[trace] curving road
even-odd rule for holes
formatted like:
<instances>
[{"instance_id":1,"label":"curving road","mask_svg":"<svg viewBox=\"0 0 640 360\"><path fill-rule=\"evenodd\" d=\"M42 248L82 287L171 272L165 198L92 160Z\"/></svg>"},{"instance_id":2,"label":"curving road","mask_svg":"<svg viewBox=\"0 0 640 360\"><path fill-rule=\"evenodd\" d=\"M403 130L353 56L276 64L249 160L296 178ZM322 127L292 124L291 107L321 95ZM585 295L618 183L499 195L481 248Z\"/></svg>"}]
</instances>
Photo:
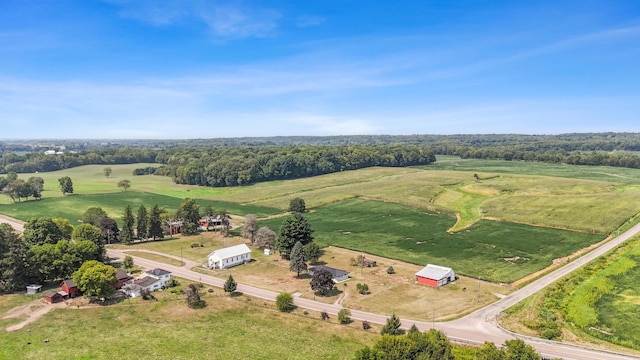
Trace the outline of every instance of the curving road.
<instances>
[{"instance_id":1,"label":"curving road","mask_svg":"<svg viewBox=\"0 0 640 360\"><path fill-rule=\"evenodd\" d=\"M401 319L405 327L415 324L422 332L432 327L442 331L454 341L472 344L481 344L487 340L501 345L506 340L517 338L524 339L545 357L572 360L615 360L640 359L640 357L628 354L607 351L565 343L556 342L515 334L501 328L497 322L497 317L507 308L519 302L596 258L610 251L640 232L640 223L628 231L570 263L544 276L503 298L462 318L449 322L434 323L407 319ZM190 267L193 263L180 267L132 256L138 266L145 268L162 267L179 277L222 288L225 280L191 271ZM335 315L342 307L341 305L321 303L313 300L295 297L294 302L296 306L311 310L328 312ZM238 283L237 291L258 298L273 301L279 293ZM366 320L373 323L384 324L388 316L355 310L351 310L352 318L356 320ZM24 231L22 222L5 217L0 217L0 223L8 223L20 232ZM126 251L107 249L108 256L115 258L124 258ZM425 304L426 312L429 305Z\"/></svg>"}]
</instances>

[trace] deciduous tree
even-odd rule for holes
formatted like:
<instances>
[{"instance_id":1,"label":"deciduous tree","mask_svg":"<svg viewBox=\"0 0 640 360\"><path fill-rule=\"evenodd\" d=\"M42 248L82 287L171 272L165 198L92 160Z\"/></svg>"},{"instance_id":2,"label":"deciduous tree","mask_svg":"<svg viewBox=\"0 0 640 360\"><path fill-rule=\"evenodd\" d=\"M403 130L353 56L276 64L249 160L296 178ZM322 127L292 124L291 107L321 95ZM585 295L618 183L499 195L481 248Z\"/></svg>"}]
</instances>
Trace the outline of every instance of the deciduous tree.
<instances>
[{"instance_id":1,"label":"deciduous tree","mask_svg":"<svg viewBox=\"0 0 640 360\"><path fill-rule=\"evenodd\" d=\"M82 265L73 275L73 280L81 291L87 296L94 296L102 298L110 296L114 291L114 287L117 283L116 273L116 269L110 266L94 260L84 262Z\"/></svg>"},{"instance_id":2,"label":"deciduous tree","mask_svg":"<svg viewBox=\"0 0 640 360\"><path fill-rule=\"evenodd\" d=\"M349 309L343 308L338 313L338 319L341 324L349 324L351 321L351 313Z\"/></svg>"},{"instance_id":3,"label":"deciduous tree","mask_svg":"<svg viewBox=\"0 0 640 360\"><path fill-rule=\"evenodd\" d=\"M31 195L36 199L40 200L42 197L42 193L44 189L44 179L41 177L31 177L27 180L27 184L30 186L32 193Z\"/></svg>"},{"instance_id":4,"label":"deciduous tree","mask_svg":"<svg viewBox=\"0 0 640 360\"><path fill-rule=\"evenodd\" d=\"M107 244L111 244L112 242L116 242L119 237L119 228L115 220L108 217L106 217L101 220L100 226L102 233L103 237L106 241Z\"/></svg>"},{"instance_id":5,"label":"deciduous tree","mask_svg":"<svg viewBox=\"0 0 640 360\"><path fill-rule=\"evenodd\" d=\"M129 255L126 255L123 260L122 266L123 265L125 269L129 270L133 268L134 266L134 262L133 258Z\"/></svg>"},{"instance_id":6,"label":"deciduous tree","mask_svg":"<svg viewBox=\"0 0 640 360\"><path fill-rule=\"evenodd\" d=\"M231 227L231 222L230 224L231 217L229 213L225 210L219 210L216 215L218 218L221 224L223 235L226 236L228 235Z\"/></svg>"},{"instance_id":7,"label":"deciduous tree","mask_svg":"<svg viewBox=\"0 0 640 360\"><path fill-rule=\"evenodd\" d=\"M314 274L310 283L311 289L320 295L326 295L332 291L334 287L333 277L331 273L324 268L314 272Z\"/></svg>"},{"instance_id":8,"label":"deciduous tree","mask_svg":"<svg viewBox=\"0 0 640 360\"><path fill-rule=\"evenodd\" d=\"M276 240L276 233L268 227L264 226L259 228L256 234L255 239L255 245L261 247L271 249L273 248Z\"/></svg>"},{"instance_id":9,"label":"deciduous tree","mask_svg":"<svg viewBox=\"0 0 640 360\"><path fill-rule=\"evenodd\" d=\"M127 179L123 179L118 182L117 185L119 188L123 188L124 192L125 191L131 187L131 181Z\"/></svg>"},{"instance_id":10,"label":"deciduous tree","mask_svg":"<svg viewBox=\"0 0 640 360\"><path fill-rule=\"evenodd\" d=\"M67 194L71 194L74 192L73 183L71 178L67 176L58 179L59 185L59 187L63 195L63 196Z\"/></svg>"},{"instance_id":11,"label":"deciduous tree","mask_svg":"<svg viewBox=\"0 0 640 360\"><path fill-rule=\"evenodd\" d=\"M293 298L291 294L286 292L282 292L277 296L276 301L276 306L278 310L284 312L289 312L296 308L295 307Z\"/></svg>"},{"instance_id":12,"label":"deciduous tree","mask_svg":"<svg viewBox=\"0 0 640 360\"><path fill-rule=\"evenodd\" d=\"M61 230L53 220L52 218L44 217L38 218L31 218L24 226L23 236L27 246L46 244L55 244L60 240L64 239L64 235Z\"/></svg>"},{"instance_id":13,"label":"deciduous tree","mask_svg":"<svg viewBox=\"0 0 640 360\"><path fill-rule=\"evenodd\" d=\"M94 225L99 228L101 223L104 218L108 217L107 213L100 207L89 207L84 213L82 218L82 222Z\"/></svg>"},{"instance_id":14,"label":"deciduous tree","mask_svg":"<svg viewBox=\"0 0 640 360\"><path fill-rule=\"evenodd\" d=\"M295 212L304 213L306 210L306 205L304 200L300 198L295 198L290 201L289 210L291 212Z\"/></svg>"},{"instance_id":15,"label":"deciduous tree","mask_svg":"<svg viewBox=\"0 0 640 360\"><path fill-rule=\"evenodd\" d=\"M257 223L257 219L256 215L252 214L249 214L245 216L245 220L242 229L241 235L246 238L250 240L253 245L254 241L255 235L258 229Z\"/></svg>"},{"instance_id":16,"label":"deciduous tree","mask_svg":"<svg viewBox=\"0 0 640 360\"><path fill-rule=\"evenodd\" d=\"M107 178L111 175L112 171L112 168L110 167L105 167L104 169L103 167L103 172L106 178Z\"/></svg>"}]
</instances>

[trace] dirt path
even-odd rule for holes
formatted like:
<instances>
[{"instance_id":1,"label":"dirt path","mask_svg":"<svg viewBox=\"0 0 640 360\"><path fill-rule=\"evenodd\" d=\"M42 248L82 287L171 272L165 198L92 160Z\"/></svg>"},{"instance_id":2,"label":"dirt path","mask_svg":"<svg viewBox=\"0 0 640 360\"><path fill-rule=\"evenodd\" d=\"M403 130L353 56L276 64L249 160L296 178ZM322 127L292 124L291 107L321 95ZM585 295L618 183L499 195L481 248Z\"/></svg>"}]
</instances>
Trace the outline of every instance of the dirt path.
<instances>
[{"instance_id":1,"label":"dirt path","mask_svg":"<svg viewBox=\"0 0 640 360\"><path fill-rule=\"evenodd\" d=\"M6 223L10 225L15 229L20 232L24 232L24 226L25 222L22 221L5 215L0 214L0 223Z\"/></svg>"},{"instance_id":2,"label":"dirt path","mask_svg":"<svg viewBox=\"0 0 640 360\"><path fill-rule=\"evenodd\" d=\"M2 319L7 319L18 318L26 316L27 318L21 322L7 327L6 331L13 331L18 330L31 323L34 322L50 311L57 308L64 308L68 306L65 302L54 304L48 304L42 299L38 299L30 303L16 307L6 312Z\"/></svg>"}]
</instances>

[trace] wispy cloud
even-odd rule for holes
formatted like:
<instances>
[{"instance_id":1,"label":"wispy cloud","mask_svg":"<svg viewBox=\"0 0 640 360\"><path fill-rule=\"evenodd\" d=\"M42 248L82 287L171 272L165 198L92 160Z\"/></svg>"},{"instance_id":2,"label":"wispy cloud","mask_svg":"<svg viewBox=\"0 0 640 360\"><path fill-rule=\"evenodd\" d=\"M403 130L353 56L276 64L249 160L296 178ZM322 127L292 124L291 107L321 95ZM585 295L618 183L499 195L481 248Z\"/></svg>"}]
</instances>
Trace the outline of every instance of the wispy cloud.
<instances>
[{"instance_id":1,"label":"wispy cloud","mask_svg":"<svg viewBox=\"0 0 640 360\"><path fill-rule=\"evenodd\" d=\"M166 26L193 21L197 21L206 25L216 38L232 38L265 37L274 35L278 26L278 22L282 16L278 11L268 8L236 1L218 1L214 2L199 0L103 0L120 7L121 16L135 19L159 26Z\"/></svg>"}]
</instances>

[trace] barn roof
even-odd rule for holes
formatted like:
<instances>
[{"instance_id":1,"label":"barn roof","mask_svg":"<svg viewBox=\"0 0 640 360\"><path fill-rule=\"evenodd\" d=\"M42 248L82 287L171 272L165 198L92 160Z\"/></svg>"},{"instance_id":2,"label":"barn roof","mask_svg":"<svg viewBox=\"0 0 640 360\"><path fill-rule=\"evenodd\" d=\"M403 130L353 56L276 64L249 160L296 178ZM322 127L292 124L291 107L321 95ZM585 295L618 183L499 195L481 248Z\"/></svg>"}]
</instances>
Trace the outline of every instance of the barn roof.
<instances>
[{"instance_id":1,"label":"barn roof","mask_svg":"<svg viewBox=\"0 0 640 360\"><path fill-rule=\"evenodd\" d=\"M141 279L135 280L135 284L141 287L146 288L161 280L156 278L148 276L147 276Z\"/></svg>"},{"instance_id":2,"label":"barn roof","mask_svg":"<svg viewBox=\"0 0 640 360\"><path fill-rule=\"evenodd\" d=\"M56 292L51 290L47 290L47 291L43 293L43 297L47 297L51 298L57 294L59 293Z\"/></svg>"},{"instance_id":3,"label":"barn roof","mask_svg":"<svg viewBox=\"0 0 640 360\"><path fill-rule=\"evenodd\" d=\"M441 266L429 264L415 274L417 276L431 279L438 280L448 277L453 271L453 269Z\"/></svg>"},{"instance_id":4,"label":"barn roof","mask_svg":"<svg viewBox=\"0 0 640 360\"><path fill-rule=\"evenodd\" d=\"M78 286L76 284L72 279L67 279L63 281L62 280L62 284L64 284L70 289Z\"/></svg>"},{"instance_id":5,"label":"barn roof","mask_svg":"<svg viewBox=\"0 0 640 360\"><path fill-rule=\"evenodd\" d=\"M125 271L120 268L119 267L116 271L116 276L117 280L129 279L129 276L126 271Z\"/></svg>"},{"instance_id":6,"label":"barn roof","mask_svg":"<svg viewBox=\"0 0 640 360\"><path fill-rule=\"evenodd\" d=\"M251 251L246 244L237 245L216 250L215 250L209 254L208 258L213 257L211 256L216 256L221 259L225 259L246 254L251 252Z\"/></svg>"}]
</instances>

